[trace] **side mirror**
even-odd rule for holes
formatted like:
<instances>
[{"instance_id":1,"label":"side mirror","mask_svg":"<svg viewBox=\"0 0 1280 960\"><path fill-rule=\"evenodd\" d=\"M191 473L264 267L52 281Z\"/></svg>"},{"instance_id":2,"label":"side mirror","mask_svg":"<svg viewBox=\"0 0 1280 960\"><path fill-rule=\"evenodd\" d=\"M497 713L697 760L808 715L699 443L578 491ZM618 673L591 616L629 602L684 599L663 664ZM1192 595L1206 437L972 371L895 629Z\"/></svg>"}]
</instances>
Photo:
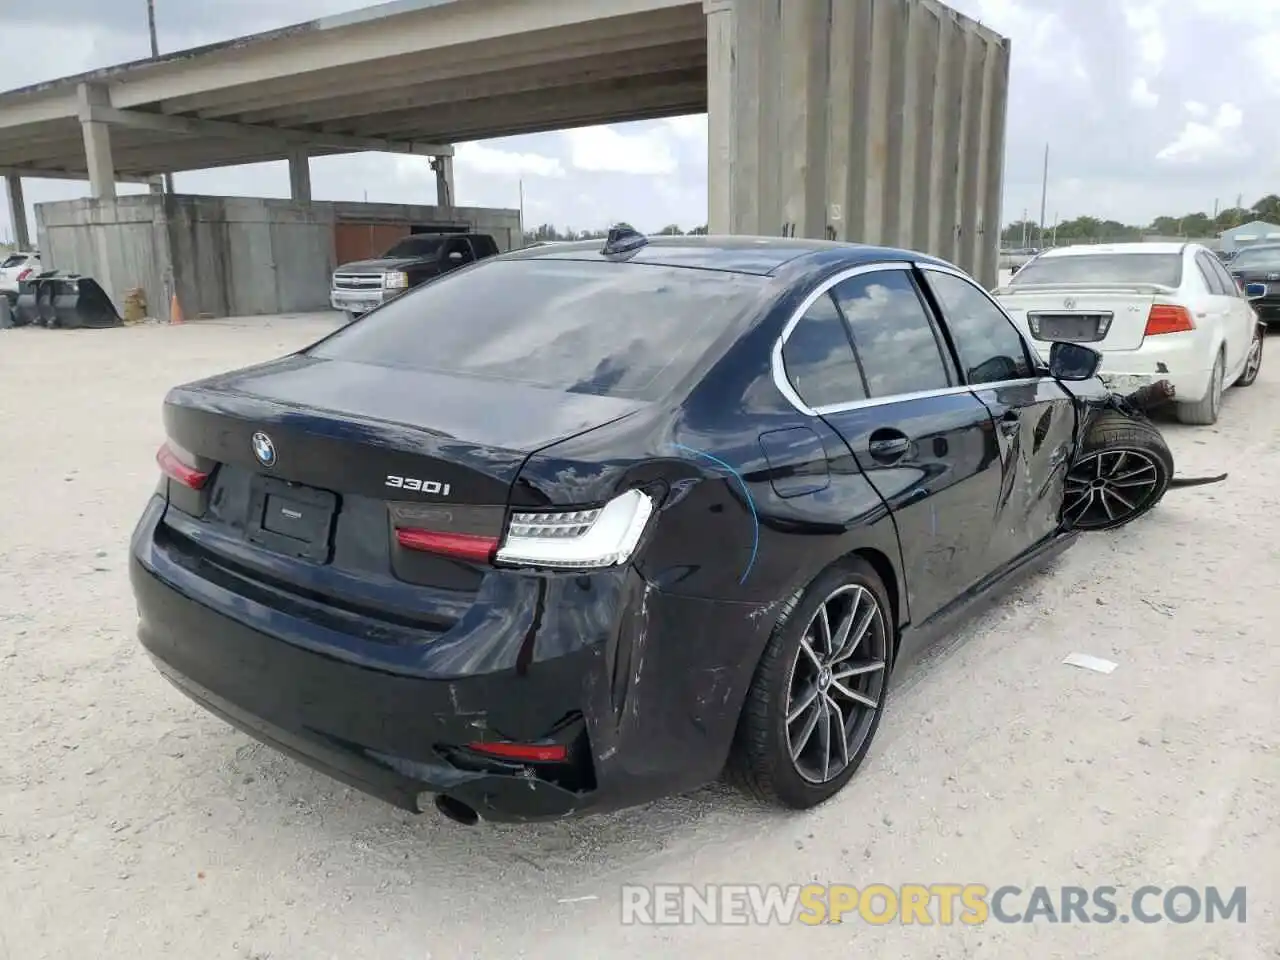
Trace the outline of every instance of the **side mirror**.
<instances>
[{"instance_id":1,"label":"side mirror","mask_svg":"<svg viewBox=\"0 0 1280 960\"><path fill-rule=\"evenodd\" d=\"M460 251L453 251L448 254L447 260L452 263L462 263L464 258L463 255Z\"/></svg>"},{"instance_id":2,"label":"side mirror","mask_svg":"<svg viewBox=\"0 0 1280 960\"><path fill-rule=\"evenodd\" d=\"M1092 348L1081 344L1065 342L1054 342L1050 348L1049 365L1050 374L1059 380L1072 381L1087 381L1097 375L1103 360L1102 353Z\"/></svg>"},{"instance_id":3,"label":"side mirror","mask_svg":"<svg viewBox=\"0 0 1280 960\"><path fill-rule=\"evenodd\" d=\"M1255 300L1266 296L1267 292L1267 285L1262 283L1251 283L1244 284L1244 293L1246 298L1250 300Z\"/></svg>"}]
</instances>

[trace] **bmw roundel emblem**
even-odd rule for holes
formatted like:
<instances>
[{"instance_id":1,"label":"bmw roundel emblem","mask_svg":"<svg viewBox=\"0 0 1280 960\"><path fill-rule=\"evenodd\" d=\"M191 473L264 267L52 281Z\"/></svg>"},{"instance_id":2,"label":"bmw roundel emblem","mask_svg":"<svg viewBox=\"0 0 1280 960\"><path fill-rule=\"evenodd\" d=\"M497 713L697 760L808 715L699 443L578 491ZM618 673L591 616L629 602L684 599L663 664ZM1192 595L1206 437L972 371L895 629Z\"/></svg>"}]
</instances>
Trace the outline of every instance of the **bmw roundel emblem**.
<instances>
[{"instance_id":1,"label":"bmw roundel emblem","mask_svg":"<svg viewBox=\"0 0 1280 960\"><path fill-rule=\"evenodd\" d=\"M276 460L276 451L272 440L264 433L258 432L253 435L251 442L253 452L257 460L264 466L271 467Z\"/></svg>"}]
</instances>

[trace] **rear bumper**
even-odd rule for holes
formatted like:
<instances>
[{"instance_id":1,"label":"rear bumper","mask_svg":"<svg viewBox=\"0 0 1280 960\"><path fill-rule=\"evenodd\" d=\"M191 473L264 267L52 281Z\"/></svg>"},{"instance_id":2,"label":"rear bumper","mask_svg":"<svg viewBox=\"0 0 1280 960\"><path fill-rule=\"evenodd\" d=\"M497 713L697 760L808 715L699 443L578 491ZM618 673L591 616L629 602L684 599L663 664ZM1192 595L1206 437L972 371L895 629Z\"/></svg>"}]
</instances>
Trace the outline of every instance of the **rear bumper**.
<instances>
[{"instance_id":1,"label":"rear bumper","mask_svg":"<svg viewBox=\"0 0 1280 960\"><path fill-rule=\"evenodd\" d=\"M139 639L161 673L194 701L250 735L351 786L409 811L421 812L420 794L444 794L494 821L528 822L623 808L697 787L716 778L723 767L755 661L743 647L765 641L743 637L757 606L670 597L646 587L634 572L609 573L614 583L589 590L580 576L564 581L587 599L566 610L567 590L541 609L512 609L505 618L488 618L493 628L466 641L479 646L469 658L451 642L452 632L422 647L409 670L401 647L387 648L387 663L378 663L370 642L360 663L304 647L293 640L310 626L241 597L222 603L165 555L153 537L165 503L156 497L135 532L129 570L139 612ZM489 759L466 749L466 743L494 740L563 743L570 749L564 763L522 764ZM514 666L502 669L475 668L506 643L515 643ZM543 585L557 578L530 578Z\"/></svg>"},{"instance_id":2,"label":"rear bumper","mask_svg":"<svg viewBox=\"0 0 1280 960\"><path fill-rule=\"evenodd\" d=\"M1194 402L1203 398L1209 387L1214 357L1212 346L1199 331L1146 337L1139 349L1128 351L1108 351L1103 353L1103 361L1099 375L1112 391L1125 394L1159 381L1168 381L1174 385L1176 400Z\"/></svg>"}]
</instances>

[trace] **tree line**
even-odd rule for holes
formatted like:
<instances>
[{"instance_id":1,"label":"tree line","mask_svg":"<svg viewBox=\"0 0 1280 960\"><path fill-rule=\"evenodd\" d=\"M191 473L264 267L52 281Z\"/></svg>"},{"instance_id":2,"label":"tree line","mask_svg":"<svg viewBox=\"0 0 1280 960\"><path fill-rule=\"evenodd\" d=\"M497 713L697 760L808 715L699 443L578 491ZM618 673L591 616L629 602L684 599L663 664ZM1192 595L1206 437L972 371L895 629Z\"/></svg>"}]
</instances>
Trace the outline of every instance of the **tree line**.
<instances>
[{"instance_id":1,"label":"tree line","mask_svg":"<svg viewBox=\"0 0 1280 960\"><path fill-rule=\"evenodd\" d=\"M1146 236L1182 237L1202 239L1215 237L1222 232L1257 219L1280 224L1280 195L1270 193L1249 207L1235 206L1218 211L1216 216L1205 212L1188 213L1181 216L1159 216L1146 225L1127 224L1116 220L1084 216L1046 226L1042 238L1039 223L1019 220L1009 224L1002 230L1001 245L1006 248L1037 247L1085 242L1118 242L1140 240ZM560 229L548 223L525 233L525 242L605 239L607 229L586 230ZM673 223L658 231L658 235L704 235L708 232L705 224L688 230Z\"/></svg>"}]
</instances>

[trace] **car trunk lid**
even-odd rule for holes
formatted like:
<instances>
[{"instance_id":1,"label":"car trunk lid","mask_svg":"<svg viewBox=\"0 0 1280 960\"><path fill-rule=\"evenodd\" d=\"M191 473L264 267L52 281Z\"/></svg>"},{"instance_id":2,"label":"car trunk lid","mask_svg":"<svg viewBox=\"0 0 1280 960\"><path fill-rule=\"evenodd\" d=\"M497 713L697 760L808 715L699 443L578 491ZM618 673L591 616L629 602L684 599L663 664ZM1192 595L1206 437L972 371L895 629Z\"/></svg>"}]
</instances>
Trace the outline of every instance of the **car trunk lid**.
<instances>
[{"instance_id":1,"label":"car trunk lid","mask_svg":"<svg viewBox=\"0 0 1280 960\"><path fill-rule=\"evenodd\" d=\"M1103 352L1135 350L1143 344L1152 305L1165 301L1176 293L1173 288L1157 284L1108 284L1039 286L1020 290L1016 286L1000 288L996 297L1023 330L1039 343L1062 341L1086 344Z\"/></svg>"}]
</instances>

